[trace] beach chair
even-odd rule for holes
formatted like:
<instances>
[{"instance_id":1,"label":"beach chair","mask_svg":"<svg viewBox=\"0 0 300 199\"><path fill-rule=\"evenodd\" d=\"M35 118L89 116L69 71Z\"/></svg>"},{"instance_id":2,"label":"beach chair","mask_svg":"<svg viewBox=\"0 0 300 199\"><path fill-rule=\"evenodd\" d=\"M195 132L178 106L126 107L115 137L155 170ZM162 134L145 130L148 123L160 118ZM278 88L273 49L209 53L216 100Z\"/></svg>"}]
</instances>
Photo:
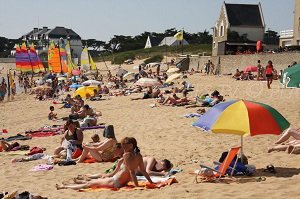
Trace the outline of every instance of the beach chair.
<instances>
[{"instance_id":1,"label":"beach chair","mask_svg":"<svg viewBox=\"0 0 300 199\"><path fill-rule=\"evenodd\" d=\"M203 176L207 181L218 180L223 176L225 175L228 168L232 168L230 166L231 163L234 159L239 151L241 147L239 146L237 147L235 147L231 148L223 162L219 164L219 169L217 170L213 168L200 164L200 168L196 176L195 175L195 180L198 184L197 177L202 175L200 173L202 168L208 169L212 171L213 171L213 176L209 177L205 176ZM231 175L232 175L236 165L238 158L236 158L234 165L232 169Z\"/></svg>"}]
</instances>

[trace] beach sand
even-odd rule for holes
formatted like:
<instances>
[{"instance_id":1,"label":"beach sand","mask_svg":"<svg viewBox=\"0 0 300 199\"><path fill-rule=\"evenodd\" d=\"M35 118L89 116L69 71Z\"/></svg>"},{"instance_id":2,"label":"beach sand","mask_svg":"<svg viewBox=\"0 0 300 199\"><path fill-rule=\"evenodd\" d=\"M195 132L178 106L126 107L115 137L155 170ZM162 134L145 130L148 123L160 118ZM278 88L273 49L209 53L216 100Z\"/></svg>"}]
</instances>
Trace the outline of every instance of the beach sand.
<instances>
[{"instance_id":1,"label":"beach sand","mask_svg":"<svg viewBox=\"0 0 300 199\"><path fill-rule=\"evenodd\" d=\"M191 126L197 118L183 118L184 114L196 112L197 108L173 107L162 106L151 108L150 104L155 103L154 99L135 101L129 99L143 94L134 94L126 97L110 97L102 101L86 102L97 110L101 111L103 115L99 121L114 125L116 135L119 140L126 136L133 136L137 139L142 155L154 156L158 159L168 158L173 162L175 168L180 168L184 171L175 175L179 183L156 190L130 191L106 191L94 193L83 193L72 190L57 190L54 185L70 179L78 174L93 173L101 173L112 165L111 163L83 164L64 167L55 166L53 170L42 172L29 171L33 166L46 162L42 160L22 163L11 163L11 159L19 156L10 156L0 152L0 191L28 191L36 195L40 195L52 198L196 198L299 198L300 172L300 155L292 155L282 152L267 153L268 146L275 142L278 136L269 135L244 138L244 152L248 159L250 164L255 165L258 170L257 174L237 183L194 183L194 175L188 174L199 168L200 163L212 166L212 162L218 160L221 153L240 143L240 136L205 133L199 129ZM290 89L280 89L278 81L274 81L271 90L267 89L266 82L248 81L235 81L229 76L205 76L201 74L195 74L188 77L187 81L191 82L196 90L187 96L190 97L211 92L217 89L227 100L234 99L244 99L262 102L270 105L279 111L294 127L300 128L300 90ZM0 129L6 129L10 132L6 136L11 136L29 129L36 129L45 125L62 124L62 122L53 122L46 119L52 101L35 101L31 95L19 94L14 101L0 104ZM54 136L45 138L34 138L28 141L21 141L19 143L48 148L46 153L52 154L55 148L59 146L60 136ZM278 173L274 175L261 172L270 163L276 167ZM69 109L58 109L59 105L54 106L59 116L67 116ZM85 141L90 140L90 136L98 130L84 131ZM254 180L260 176L266 176L266 181L260 182ZM131 67L135 65L127 65L123 68L134 71ZM96 63L99 68L104 69L104 63Z\"/></svg>"}]
</instances>

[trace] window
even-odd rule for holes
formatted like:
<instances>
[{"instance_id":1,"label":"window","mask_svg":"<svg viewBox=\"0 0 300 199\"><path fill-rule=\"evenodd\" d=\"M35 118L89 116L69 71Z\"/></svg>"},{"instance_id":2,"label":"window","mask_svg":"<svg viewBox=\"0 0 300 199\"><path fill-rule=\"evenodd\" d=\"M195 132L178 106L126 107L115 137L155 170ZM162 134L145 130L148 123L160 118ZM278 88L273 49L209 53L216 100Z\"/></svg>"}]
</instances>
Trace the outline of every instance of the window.
<instances>
[{"instance_id":1,"label":"window","mask_svg":"<svg viewBox=\"0 0 300 199\"><path fill-rule=\"evenodd\" d=\"M224 35L224 23L225 22L221 21L220 28L219 36L223 37Z\"/></svg>"},{"instance_id":2,"label":"window","mask_svg":"<svg viewBox=\"0 0 300 199\"><path fill-rule=\"evenodd\" d=\"M298 23L298 30L300 33L300 18L299 16Z\"/></svg>"},{"instance_id":3,"label":"window","mask_svg":"<svg viewBox=\"0 0 300 199\"><path fill-rule=\"evenodd\" d=\"M300 40L297 40L297 45L300 45Z\"/></svg>"},{"instance_id":4,"label":"window","mask_svg":"<svg viewBox=\"0 0 300 199\"><path fill-rule=\"evenodd\" d=\"M287 41L283 41L282 44L283 47L287 46L291 46L292 42L291 40L285 40Z\"/></svg>"},{"instance_id":5,"label":"window","mask_svg":"<svg viewBox=\"0 0 300 199\"><path fill-rule=\"evenodd\" d=\"M220 36L224 36L224 26L221 26L220 29Z\"/></svg>"}]
</instances>

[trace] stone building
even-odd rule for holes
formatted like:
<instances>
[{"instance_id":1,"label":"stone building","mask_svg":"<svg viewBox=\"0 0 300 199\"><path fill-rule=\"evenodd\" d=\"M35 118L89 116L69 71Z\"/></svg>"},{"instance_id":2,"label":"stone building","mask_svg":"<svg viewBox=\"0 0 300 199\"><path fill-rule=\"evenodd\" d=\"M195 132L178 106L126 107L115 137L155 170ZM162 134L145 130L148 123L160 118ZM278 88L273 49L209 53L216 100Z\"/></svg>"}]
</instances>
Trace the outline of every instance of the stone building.
<instances>
[{"instance_id":1,"label":"stone building","mask_svg":"<svg viewBox=\"0 0 300 199\"><path fill-rule=\"evenodd\" d=\"M213 56L222 55L226 54L226 50L229 48L234 49L241 46L247 46L256 47L256 41L260 40L263 41L265 29L265 24L263 16L262 9L260 4L229 4L224 2L221 8L220 14L218 19L213 29L213 47L212 54ZM232 33L237 33L238 36L246 38L248 42L234 41L229 41L230 35L228 35Z\"/></svg>"}]
</instances>

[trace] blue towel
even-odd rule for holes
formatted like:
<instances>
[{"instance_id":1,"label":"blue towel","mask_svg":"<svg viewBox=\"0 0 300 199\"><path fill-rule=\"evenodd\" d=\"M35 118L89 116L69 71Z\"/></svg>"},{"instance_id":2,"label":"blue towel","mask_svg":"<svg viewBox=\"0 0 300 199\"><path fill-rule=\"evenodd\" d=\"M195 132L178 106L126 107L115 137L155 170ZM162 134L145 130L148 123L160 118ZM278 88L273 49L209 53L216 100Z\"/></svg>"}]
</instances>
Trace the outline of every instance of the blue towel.
<instances>
[{"instance_id":1,"label":"blue towel","mask_svg":"<svg viewBox=\"0 0 300 199\"><path fill-rule=\"evenodd\" d=\"M201 117L203 115L201 114L196 113L192 113L190 114L185 114L184 117L189 118L197 117Z\"/></svg>"}]
</instances>

